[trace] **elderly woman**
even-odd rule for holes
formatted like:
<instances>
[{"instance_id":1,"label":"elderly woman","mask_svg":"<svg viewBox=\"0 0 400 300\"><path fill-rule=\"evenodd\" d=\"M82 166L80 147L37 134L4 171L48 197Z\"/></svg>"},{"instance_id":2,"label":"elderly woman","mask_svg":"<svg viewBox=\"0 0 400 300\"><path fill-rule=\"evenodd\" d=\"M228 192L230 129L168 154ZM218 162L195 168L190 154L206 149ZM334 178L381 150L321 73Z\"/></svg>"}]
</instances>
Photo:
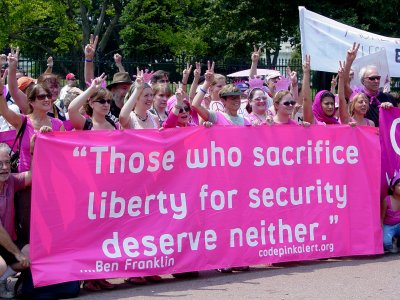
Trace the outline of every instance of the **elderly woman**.
<instances>
[{"instance_id":1,"label":"elderly woman","mask_svg":"<svg viewBox=\"0 0 400 300\"><path fill-rule=\"evenodd\" d=\"M224 108L224 112L218 111L216 112L205 108L201 104L207 89L210 87L214 79L214 61L211 65L208 61L208 69L205 75L205 82L199 93L197 93L193 101L192 105L199 115L204 121L208 121L216 125L234 125L239 126L252 125L247 119L237 114L241 104L241 97L240 99L241 92L238 88L233 85L229 85L225 86L220 90L219 95L222 100L222 103Z\"/></svg>"}]
</instances>

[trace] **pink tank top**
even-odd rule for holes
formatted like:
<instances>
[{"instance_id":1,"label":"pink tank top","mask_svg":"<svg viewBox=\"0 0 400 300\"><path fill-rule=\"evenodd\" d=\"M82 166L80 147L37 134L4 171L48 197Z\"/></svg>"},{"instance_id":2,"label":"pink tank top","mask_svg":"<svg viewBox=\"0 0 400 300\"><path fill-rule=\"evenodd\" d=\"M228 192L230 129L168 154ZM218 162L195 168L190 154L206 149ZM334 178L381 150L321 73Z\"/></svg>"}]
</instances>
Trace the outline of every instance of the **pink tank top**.
<instances>
[{"instance_id":1,"label":"pink tank top","mask_svg":"<svg viewBox=\"0 0 400 300\"><path fill-rule=\"evenodd\" d=\"M388 207L385 216L384 220L384 224L389 225L395 225L400 223L400 210L394 211L392 207L391 201L391 197L389 196L388 195L385 199L385 202L386 200Z\"/></svg>"},{"instance_id":2,"label":"pink tank top","mask_svg":"<svg viewBox=\"0 0 400 300\"><path fill-rule=\"evenodd\" d=\"M37 130L35 130L29 117L24 115L21 115L22 121L26 118L27 118L27 122L25 131L22 140L21 145L21 149L18 172L28 171L30 168L31 161L30 148L30 140L33 135L33 134L37 132ZM60 131L60 129L63 124L64 123L60 120L55 118L49 117L51 119L51 123L53 131Z\"/></svg>"}]
</instances>

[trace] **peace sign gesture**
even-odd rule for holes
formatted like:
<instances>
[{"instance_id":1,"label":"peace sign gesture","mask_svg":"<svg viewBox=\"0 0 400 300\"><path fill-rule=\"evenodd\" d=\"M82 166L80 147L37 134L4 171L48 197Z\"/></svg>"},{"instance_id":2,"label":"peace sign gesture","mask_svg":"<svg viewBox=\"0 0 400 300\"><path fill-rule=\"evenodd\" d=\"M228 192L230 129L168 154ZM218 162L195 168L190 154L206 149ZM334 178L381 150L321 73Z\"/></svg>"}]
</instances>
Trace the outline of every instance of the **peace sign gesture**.
<instances>
[{"instance_id":1,"label":"peace sign gesture","mask_svg":"<svg viewBox=\"0 0 400 300\"><path fill-rule=\"evenodd\" d=\"M210 85L211 85L214 79L214 72L215 62L212 62L212 64L209 60L207 63L207 70L205 74L205 81Z\"/></svg>"},{"instance_id":2,"label":"peace sign gesture","mask_svg":"<svg viewBox=\"0 0 400 300\"><path fill-rule=\"evenodd\" d=\"M143 89L144 87L144 71L139 69L139 67L137 67L137 73L135 83L135 88L139 89Z\"/></svg>"},{"instance_id":3,"label":"peace sign gesture","mask_svg":"<svg viewBox=\"0 0 400 300\"><path fill-rule=\"evenodd\" d=\"M261 47L257 49L256 45L253 45L253 52L251 56L252 61L253 63L257 63L258 62L260 57Z\"/></svg>"},{"instance_id":4,"label":"peace sign gesture","mask_svg":"<svg viewBox=\"0 0 400 300\"><path fill-rule=\"evenodd\" d=\"M287 74L289 78L291 81L292 86L296 86L298 82L297 77L297 72L293 71L290 70L292 69L288 66L286 69Z\"/></svg>"},{"instance_id":5,"label":"peace sign gesture","mask_svg":"<svg viewBox=\"0 0 400 300\"><path fill-rule=\"evenodd\" d=\"M347 51L346 60L346 62L351 64L355 59L357 55L358 50L360 46L361 45L354 42L352 48Z\"/></svg>"},{"instance_id":6,"label":"peace sign gesture","mask_svg":"<svg viewBox=\"0 0 400 300\"><path fill-rule=\"evenodd\" d=\"M311 69L310 66L310 55L307 55L306 53L304 61L302 66L304 74L305 73L309 73Z\"/></svg>"},{"instance_id":7,"label":"peace sign gesture","mask_svg":"<svg viewBox=\"0 0 400 300\"><path fill-rule=\"evenodd\" d=\"M92 33L90 36L89 44L86 45L84 50L85 54L85 59L87 59L92 60L95 54L98 41L98 36L94 36Z\"/></svg>"},{"instance_id":8,"label":"peace sign gesture","mask_svg":"<svg viewBox=\"0 0 400 300\"><path fill-rule=\"evenodd\" d=\"M198 62L195 63L194 78L199 79L201 75L201 64Z\"/></svg>"},{"instance_id":9,"label":"peace sign gesture","mask_svg":"<svg viewBox=\"0 0 400 300\"><path fill-rule=\"evenodd\" d=\"M192 69L192 65L188 65L190 64L188 62L187 65L185 69L183 71L183 76L182 81L183 85L186 85L188 81L189 76Z\"/></svg>"},{"instance_id":10,"label":"peace sign gesture","mask_svg":"<svg viewBox=\"0 0 400 300\"><path fill-rule=\"evenodd\" d=\"M107 77L103 72L100 76L92 80L90 88L97 91L98 90L103 86L103 83L105 83Z\"/></svg>"}]
</instances>

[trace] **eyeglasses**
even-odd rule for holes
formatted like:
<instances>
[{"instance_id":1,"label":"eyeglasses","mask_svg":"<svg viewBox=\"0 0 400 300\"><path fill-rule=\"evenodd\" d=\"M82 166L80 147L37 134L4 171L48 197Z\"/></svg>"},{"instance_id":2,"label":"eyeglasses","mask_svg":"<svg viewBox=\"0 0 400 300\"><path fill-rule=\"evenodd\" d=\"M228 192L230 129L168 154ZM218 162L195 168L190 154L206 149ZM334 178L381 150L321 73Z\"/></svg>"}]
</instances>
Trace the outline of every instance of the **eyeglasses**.
<instances>
[{"instance_id":1,"label":"eyeglasses","mask_svg":"<svg viewBox=\"0 0 400 300\"><path fill-rule=\"evenodd\" d=\"M367 78L371 81L376 81L376 80L380 81L381 77L382 76L371 76L369 77L365 77Z\"/></svg>"},{"instance_id":2,"label":"eyeglasses","mask_svg":"<svg viewBox=\"0 0 400 300\"><path fill-rule=\"evenodd\" d=\"M40 95L36 95L36 99L42 101L46 99L46 98L50 99L52 98L52 94L38 94Z\"/></svg>"},{"instance_id":3,"label":"eyeglasses","mask_svg":"<svg viewBox=\"0 0 400 300\"><path fill-rule=\"evenodd\" d=\"M180 108L179 113L188 112L190 111L190 107L187 106L183 108Z\"/></svg>"},{"instance_id":4,"label":"eyeglasses","mask_svg":"<svg viewBox=\"0 0 400 300\"><path fill-rule=\"evenodd\" d=\"M5 167L9 167L11 165L11 161L9 160L5 160L7 161L0 161L0 168L3 168L5 165Z\"/></svg>"},{"instance_id":5,"label":"eyeglasses","mask_svg":"<svg viewBox=\"0 0 400 300\"><path fill-rule=\"evenodd\" d=\"M92 102L98 102L96 103L103 104L101 105L108 103L106 104L111 104L111 101L113 100L109 100L101 99L100 100L96 100Z\"/></svg>"},{"instance_id":6,"label":"eyeglasses","mask_svg":"<svg viewBox=\"0 0 400 300\"><path fill-rule=\"evenodd\" d=\"M288 101L281 103L286 106L291 106L289 105L294 106L296 103L296 101Z\"/></svg>"},{"instance_id":7,"label":"eyeglasses","mask_svg":"<svg viewBox=\"0 0 400 300\"><path fill-rule=\"evenodd\" d=\"M267 101L267 97L256 97L258 98L254 98L253 100L258 102L265 101L266 102Z\"/></svg>"}]
</instances>

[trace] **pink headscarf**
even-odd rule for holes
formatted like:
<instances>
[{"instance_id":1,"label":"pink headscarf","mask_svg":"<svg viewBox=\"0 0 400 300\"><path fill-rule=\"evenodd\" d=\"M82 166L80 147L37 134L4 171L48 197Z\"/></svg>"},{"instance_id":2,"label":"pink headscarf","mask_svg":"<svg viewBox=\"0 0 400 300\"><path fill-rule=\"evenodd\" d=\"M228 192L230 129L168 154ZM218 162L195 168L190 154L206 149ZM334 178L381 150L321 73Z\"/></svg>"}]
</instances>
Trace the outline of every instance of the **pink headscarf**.
<instances>
[{"instance_id":1,"label":"pink headscarf","mask_svg":"<svg viewBox=\"0 0 400 300\"><path fill-rule=\"evenodd\" d=\"M320 122L322 122L326 124L339 124L339 123L336 117L332 116L327 116L323 111L321 102L322 100L322 95L327 92L330 92L326 90L320 90L316 95L314 99L314 102L312 106L312 111L316 120Z\"/></svg>"}]
</instances>

